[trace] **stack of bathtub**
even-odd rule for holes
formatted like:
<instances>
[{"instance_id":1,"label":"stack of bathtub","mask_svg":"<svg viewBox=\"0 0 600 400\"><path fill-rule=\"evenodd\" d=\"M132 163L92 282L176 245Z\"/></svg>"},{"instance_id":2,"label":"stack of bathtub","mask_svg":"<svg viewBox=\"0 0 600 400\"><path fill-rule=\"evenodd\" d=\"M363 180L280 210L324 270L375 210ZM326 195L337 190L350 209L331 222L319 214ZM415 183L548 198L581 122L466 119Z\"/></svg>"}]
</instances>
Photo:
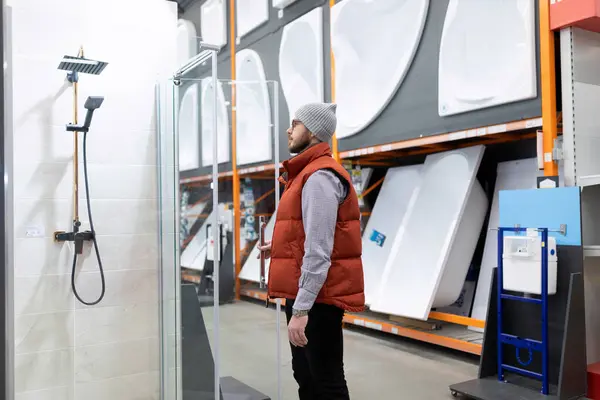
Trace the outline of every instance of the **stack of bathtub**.
<instances>
[{"instance_id":1,"label":"stack of bathtub","mask_svg":"<svg viewBox=\"0 0 600 400\"><path fill-rule=\"evenodd\" d=\"M476 176L484 151L483 145L428 156L424 164L389 169L363 236L363 257L366 301L373 311L425 320L431 308L452 305L460 295L481 231L488 208L488 200ZM258 282L260 278L260 264L257 258L258 252L256 246L251 252L240 274L241 279ZM270 219L266 229L266 238L271 237L275 219Z\"/></svg>"},{"instance_id":2,"label":"stack of bathtub","mask_svg":"<svg viewBox=\"0 0 600 400\"><path fill-rule=\"evenodd\" d=\"M428 156L423 166L405 167L390 170L363 236L364 252L365 285L367 301L373 311L423 320L427 318L432 307L443 307L454 303L460 294L481 232L488 206L488 200L476 176L484 151L483 145Z\"/></svg>"}]
</instances>

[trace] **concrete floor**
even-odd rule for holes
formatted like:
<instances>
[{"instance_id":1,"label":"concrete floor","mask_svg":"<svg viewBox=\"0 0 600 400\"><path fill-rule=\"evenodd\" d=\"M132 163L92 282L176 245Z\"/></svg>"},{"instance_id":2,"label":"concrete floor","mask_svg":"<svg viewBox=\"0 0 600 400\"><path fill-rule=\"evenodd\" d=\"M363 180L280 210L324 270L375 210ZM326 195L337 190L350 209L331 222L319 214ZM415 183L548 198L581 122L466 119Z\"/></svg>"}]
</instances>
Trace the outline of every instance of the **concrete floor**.
<instances>
[{"instance_id":1,"label":"concrete floor","mask_svg":"<svg viewBox=\"0 0 600 400\"><path fill-rule=\"evenodd\" d=\"M447 385L475 378L477 371L477 359L413 341L371 333L367 331L345 330L345 358L346 374L352 400L418 399L429 400L452 399ZM277 391L277 380L276 311L254 303L242 302L220 307L220 376L231 376L276 399ZM284 313L281 317L283 400L297 400L297 387L292 375L291 360ZM203 314L212 340L213 313L211 308L203 308Z\"/></svg>"}]
</instances>

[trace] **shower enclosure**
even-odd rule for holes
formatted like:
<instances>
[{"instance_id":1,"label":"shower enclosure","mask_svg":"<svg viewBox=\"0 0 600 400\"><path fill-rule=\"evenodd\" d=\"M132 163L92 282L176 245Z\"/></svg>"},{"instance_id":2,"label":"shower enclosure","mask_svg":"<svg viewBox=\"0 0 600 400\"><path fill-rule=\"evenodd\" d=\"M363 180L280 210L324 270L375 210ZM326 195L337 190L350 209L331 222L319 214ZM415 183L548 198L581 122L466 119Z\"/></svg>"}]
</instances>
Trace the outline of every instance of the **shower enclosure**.
<instances>
[{"instance_id":1,"label":"shower enclosure","mask_svg":"<svg viewBox=\"0 0 600 400\"><path fill-rule=\"evenodd\" d=\"M242 270L247 281L260 282L259 262L256 258L260 216L270 218L279 199L279 185L275 185L281 151L287 151L285 140L278 139L281 124L279 110L281 99L277 82L267 81L260 59L250 52L237 53L236 81L217 79L221 71L231 72L230 60L222 62L215 57L218 48L202 44L199 52L168 80L157 84L158 146L158 175L161 266L162 398L166 400L249 398L258 400L281 398L281 351L287 344L279 333L286 317L280 312L269 312L260 307L236 300L236 275ZM256 324L264 326L264 333L257 337ZM238 210L232 204L242 204ZM234 176L234 165L239 173Z\"/></svg>"}]
</instances>

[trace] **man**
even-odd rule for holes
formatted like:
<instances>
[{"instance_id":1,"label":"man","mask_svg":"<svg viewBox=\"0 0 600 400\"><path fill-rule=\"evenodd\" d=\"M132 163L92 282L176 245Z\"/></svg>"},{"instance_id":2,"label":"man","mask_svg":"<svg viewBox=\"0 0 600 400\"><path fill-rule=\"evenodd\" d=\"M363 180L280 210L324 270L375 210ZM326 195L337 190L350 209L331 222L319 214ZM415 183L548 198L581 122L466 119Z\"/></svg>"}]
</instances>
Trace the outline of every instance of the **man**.
<instances>
[{"instance_id":1,"label":"man","mask_svg":"<svg viewBox=\"0 0 600 400\"><path fill-rule=\"evenodd\" d=\"M364 309L364 283L361 256L362 248L358 199L347 171L333 159L329 144L336 127L336 104L310 103L298 109L287 132L289 152L296 155L282 164L285 171L280 179L285 188L279 204L272 240L259 248L271 260L269 269L268 298L285 298L289 340L292 350L294 377L298 383L300 400L318 400L349 399L343 364L343 341L342 322L344 311L359 312Z\"/></svg>"}]
</instances>

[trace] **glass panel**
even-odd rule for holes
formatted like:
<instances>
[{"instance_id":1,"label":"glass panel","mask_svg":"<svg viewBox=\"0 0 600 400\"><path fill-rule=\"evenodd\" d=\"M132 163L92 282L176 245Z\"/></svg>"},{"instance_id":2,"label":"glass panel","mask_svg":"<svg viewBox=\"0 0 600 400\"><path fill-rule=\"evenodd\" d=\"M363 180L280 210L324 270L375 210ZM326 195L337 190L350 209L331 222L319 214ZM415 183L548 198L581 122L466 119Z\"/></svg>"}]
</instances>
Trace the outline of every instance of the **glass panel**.
<instances>
[{"instance_id":1,"label":"glass panel","mask_svg":"<svg viewBox=\"0 0 600 400\"><path fill-rule=\"evenodd\" d=\"M205 309L213 309L214 303L210 285L210 271L205 267L207 251L206 234L211 222L209 217L213 209L210 177L212 173L211 162L202 163L201 128L203 84L201 79L188 79L162 81L157 87L159 175L161 276L161 313L162 399L167 400L180 400L186 398L213 398L215 393L214 364L209 340L212 330L212 320L205 317ZM200 52L200 41L192 24L180 21L178 25L178 57L181 70L186 70L185 77L196 76L204 71L210 73L211 59Z\"/></svg>"},{"instance_id":2,"label":"glass panel","mask_svg":"<svg viewBox=\"0 0 600 400\"><path fill-rule=\"evenodd\" d=\"M198 94L195 106L196 114L195 126L199 139L197 148L199 167L193 170L182 171L179 183L181 215L181 256L182 328L185 333L182 342L182 392L192 398L211 398L210 393L214 394L217 383L220 346L218 340L218 305L215 309L215 302L233 300L232 290L226 291L227 281L232 286L233 272L227 273L226 268L233 269L230 243L233 239L231 175L230 167L231 152L228 145L230 134L227 124L228 104L222 82L217 82L216 92L210 77L211 71L205 66L201 66L193 74L202 78L182 81L178 91L196 90ZM220 165L217 172L224 171L216 183L213 179L213 154L214 110L217 110L217 161ZM217 184L218 195L215 202L213 184ZM180 134L183 129L183 120L180 118ZM217 100L215 109L215 96Z\"/></svg>"},{"instance_id":3,"label":"glass panel","mask_svg":"<svg viewBox=\"0 0 600 400\"><path fill-rule=\"evenodd\" d=\"M161 250L163 399L179 399L192 395L209 398L215 395L215 384L220 384L223 394L242 396L260 392L274 399L279 397L279 370L283 346L278 335L281 328L286 338L284 314L238 300L241 288L245 295L254 295L264 299L266 292L260 276L261 265L256 247L260 230L259 220L264 220L267 241L280 187L275 185L280 153L279 139L275 133L279 131L279 88L277 82L266 82L260 61L247 51L238 67L238 81L222 80L213 88L211 58L202 59L197 33L192 25L180 20L178 28L178 56L181 69L186 70L181 78L164 82L157 86L159 126L159 171ZM219 64L219 75L228 76L229 60ZM218 183L213 180L213 157L218 162ZM241 270L244 277L242 289L236 276ZM234 162L240 172L235 182L233 175ZM212 184L217 184L218 198L215 202ZM237 139L236 151L232 148L234 135ZM216 137L217 150L214 154L213 142ZM256 324L262 327L257 333Z\"/></svg>"},{"instance_id":4,"label":"glass panel","mask_svg":"<svg viewBox=\"0 0 600 400\"><path fill-rule=\"evenodd\" d=\"M168 81L157 85L157 93L158 137L157 141L159 174L158 172L160 247L161 258L160 269L161 295L161 370L162 398L166 400L180 399L180 380L181 362L179 342L181 335L179 317L180 313L179 268L179 224L178 219L179 211L177 182L178 178L178 131L176 122L177 108L179 103L176 99L175 87L172 82Z\"/></svg>"},{"instance_id":5,"label":"glass panel","mask_svg":"<svg viewBox=\"0 0 600 400\"><path fill-rule=\"evenodd\" d=\"M238 80L222 85L235 93L236 105L230 119L237 143L235 155L238 171L239 208L235 209L239 216L234 222L238 229L233 236L238 239L230 251L233 258L225 261L232 263L225 273L230 273L236 264L239 269L241 301L233 302L222 301L220 311L220 371L224 390L229 392L232 384L242 388L237 395L252 395L256 398L278 399L280 355L282 347L277 335L281 326L285 327L283 313L276 313L274 303L269 309L265 309L266 289L261 286L261 260L257 258L260 254L257 247L261 230L260 222L264 221L265 239L270 241L269 222L274 214L279 192L275 185L276 179L275 165L279 165L279 138L275 133L280 131L277 82L265 80L252 59L243 59L246 70L238 64ZM234 294L234 281L223 289ZM268 276L268 260L265 261L264 277Z\"/></svg>"},{"instance_id":6,"label":"glass panel","mask_svg":"<svg viewBox=\"0 0 600 400\"><path fill-rule=\"evenodd\" d=\"M163 399L180 399L190 395L213 398L217 375L223 396L232 395L241 396L262 393L274 399L278 398L282 345L277 333L286 327L284 315L249 302L236 300L236 275L241 268L245 275L243 292L264 298L266 292L260 285L260 262L256 248L261 220L267 225L275 210L280 187L275 187L275 165L279 165L279 140L274 133L279 129L278 84L274 82L218 80L216 97L216 128L218 171L218 201L215 208L212 171L215 98L209 66L201 65L191 74L198 79L181 79L176 86L172 81L159 85L159 143L162 274L163 372ZM197 157L196 169L182 161L182 135L195 135L198 139L194 149L186 149L188 155ZM239 179L234 185L232 167L234 155L238 161ZM231 149L233 129L237 132L238 143L236 155ZM235 90L240 102L235 109L232 105ZM234 201L234 188L240 192ZM212 228L217 220L216 236ZM217 295L220 307L214 307Z\"/></svg>"},{"instance_id":7,"label":"glass panel","mask_svg":"<svg viewBox=\"0 0 600 400\"><path fill-rule=\"evenodd\" d=\"M177 130L179 137L179 178L176 185L177 205L179 209L179 239L177 243L179 256L177 281L180 303L178 327L183 334L179 339L180 355L179 393L185 398L213 398L217 384L215 380L217 349L215 333L214 306L218 292L215 285L214 246L220 246L219 231L223 231L224 226L222 217L226 211L222 206L222 201L225 182L216 182L220 193L216 203L214 201L213 184L212 151L206 152L206 146L202 139L207 129L212 129L212 119L207 120L214 103L211 79L185 79L173 88L175 98L179 103L179 113L176 119ZM199 138L193 148L189 149L180 141L183 135L194 136ZM195 155L198 165L192 166L182 160L184 149L187 154ZM207 69L202 65L196 73ZM217 236L213 229L216 224ZM195 93L190 98L189 93Z\"/></svg>"}]
</instances>

